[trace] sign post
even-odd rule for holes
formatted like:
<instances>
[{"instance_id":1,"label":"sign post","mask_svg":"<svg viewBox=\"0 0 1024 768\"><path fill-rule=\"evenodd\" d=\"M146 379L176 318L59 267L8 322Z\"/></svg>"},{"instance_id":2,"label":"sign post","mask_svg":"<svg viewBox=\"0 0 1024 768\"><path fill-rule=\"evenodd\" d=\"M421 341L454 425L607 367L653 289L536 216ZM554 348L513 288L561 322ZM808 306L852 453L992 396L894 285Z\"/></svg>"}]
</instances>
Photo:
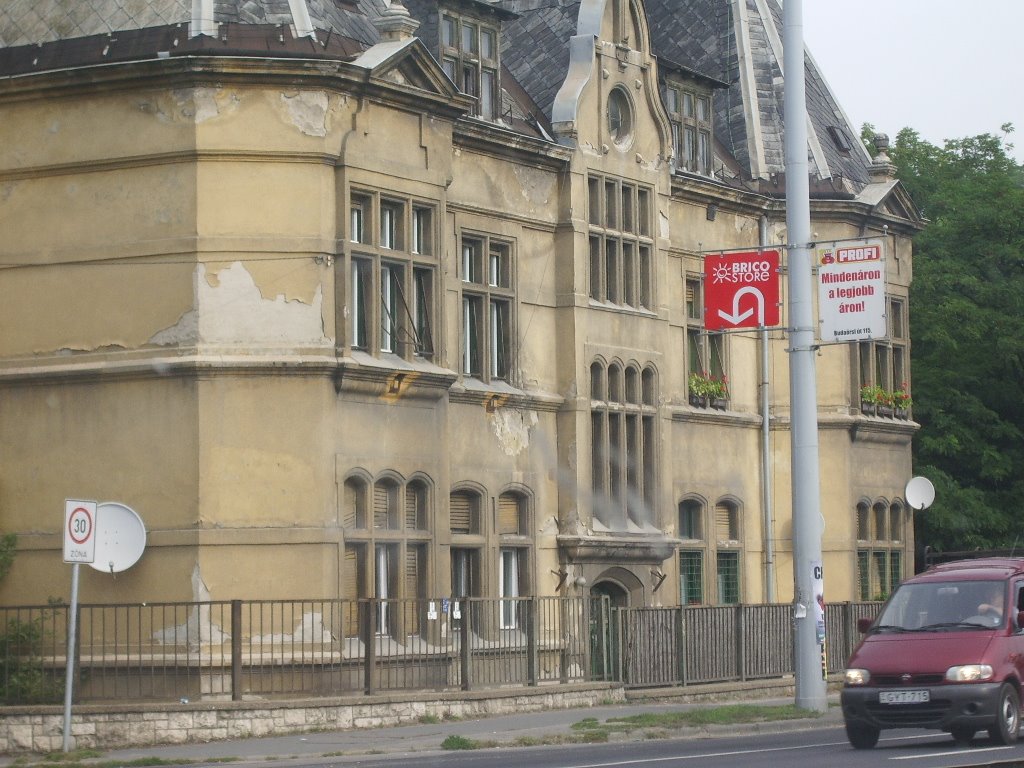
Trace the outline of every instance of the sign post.
<instances>
[{"instance_id":1,"label":"sign post","mask_svg":"<svg viewBox=\"0 0 1024 768\"><path fill-rule=\"evenodd\" d=\"M783 10L786 217L788 241L789 304L788 321L792 328L790 340L791 478L793 493L792 537L794 572L795 703L798 707L823 712L827 711L827 687L820 668L821 647L814 618L807 608L820 585L813 583L814 566L822 560L823 519L821 515L815 358L817 353L812 301L811 243L807 121L802 12L802 0L786 0Z\"/></svg>"},{"instance_id":2,"label":"sign post","mask_svg":"<svg viewBox=\"0 0 1024 768\"><path fill-rule=\"evenodd\" d=\"M64 549L64 562L73 563L70 610L66 654L66 673L62 746L65 753L72 749L71 730L71 706L73 694L74 666L76 642L79 569L81 563L91 563L95 560L97 502L71 499L65 499Z\"/></svg>"}]
</instances>

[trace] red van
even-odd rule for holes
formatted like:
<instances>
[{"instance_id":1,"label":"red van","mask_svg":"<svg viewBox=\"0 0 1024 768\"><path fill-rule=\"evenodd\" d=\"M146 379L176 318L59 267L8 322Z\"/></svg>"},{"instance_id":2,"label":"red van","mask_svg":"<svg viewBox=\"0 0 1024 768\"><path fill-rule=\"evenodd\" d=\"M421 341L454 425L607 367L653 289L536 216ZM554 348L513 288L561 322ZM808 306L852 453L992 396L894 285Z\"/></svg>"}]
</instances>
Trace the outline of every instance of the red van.
<instances>
[{"instance_id":1,"label":"red van","mask_svg":"<svg viewBox=\"0 0 1024 768\"><path fill-rule=\"evenodd\" d=\"M1017 741L1020 722L1021 681L1024 677L1024 558L986 558L941 564L905 581L895 590L875 620L862 619L857 626L864 635L847 663L841 701L848 740L857 750L875 747L882 729L907 728L932 728L949 732L957 742L968 743L977 731L986 730L992 739L1005 745Z\"/></svg>"}]
</instances>

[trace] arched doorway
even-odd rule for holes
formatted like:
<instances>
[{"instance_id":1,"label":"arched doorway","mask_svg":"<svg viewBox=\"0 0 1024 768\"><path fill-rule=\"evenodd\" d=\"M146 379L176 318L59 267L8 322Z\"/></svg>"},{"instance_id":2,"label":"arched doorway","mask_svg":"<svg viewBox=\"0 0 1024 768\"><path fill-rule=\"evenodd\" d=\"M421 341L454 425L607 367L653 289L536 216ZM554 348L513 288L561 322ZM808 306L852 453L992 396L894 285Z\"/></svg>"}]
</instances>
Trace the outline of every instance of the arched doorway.
<instances>
[{"instance_id":1,"label":"arched doorway","mask_svg":"<svg viewBox=\"0 0 1024 768\"><path fill-rule=\"evenodd\" d=\"M612 608L627 608L634 605L641 606L645 605L644 585L632 570L619 566L613 566L603 570L593 578L590 594L592 598L608 597Z\"/></svg>"},{"instance_id":2,"label":"arched doorway","mask_svg":"<svg viewBox=\"0 0 1024 768\"><path fill-rule=\"evenodd\" d=\"M620 584L614 581L608 580L602 580L592 585L590 592L592 598L608 597L611 608L620 608L629 606L629 594L625 588Z\"/></svg>"}]
</instances>

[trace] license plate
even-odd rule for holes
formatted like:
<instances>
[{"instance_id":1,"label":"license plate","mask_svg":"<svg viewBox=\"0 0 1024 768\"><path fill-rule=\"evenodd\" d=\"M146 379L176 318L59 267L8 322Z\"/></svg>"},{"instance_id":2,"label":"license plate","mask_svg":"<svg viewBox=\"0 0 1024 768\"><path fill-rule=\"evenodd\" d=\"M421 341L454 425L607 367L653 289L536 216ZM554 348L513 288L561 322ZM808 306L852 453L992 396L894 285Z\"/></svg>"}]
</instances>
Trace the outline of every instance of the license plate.
<instances>
[{"instance_id":1,"label":"license plate","mask_svg":"<svg viewBox=\"0 0 1024 768\"><path fill-rule=\"evenodd\" d=\"M907 704L924 703L930 701L930 692L927 690L903 690L899 691L881 691L879 694L879 700L881 704Z\"/></svg>"}]
</instances>

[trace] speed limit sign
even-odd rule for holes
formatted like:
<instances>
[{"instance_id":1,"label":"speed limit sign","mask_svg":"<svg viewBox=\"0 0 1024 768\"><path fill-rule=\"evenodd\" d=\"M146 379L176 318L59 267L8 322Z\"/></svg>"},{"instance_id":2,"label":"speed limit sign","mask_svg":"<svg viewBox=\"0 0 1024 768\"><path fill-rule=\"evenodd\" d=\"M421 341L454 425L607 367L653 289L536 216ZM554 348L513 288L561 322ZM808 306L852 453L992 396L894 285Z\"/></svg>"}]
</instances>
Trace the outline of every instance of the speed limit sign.
<instances>
[{"instance_id":1,"label":"speed limit sign","mask_svg":"<svg viewBox=\"0 0 1024 768\"><path fill-rule=\"evenodd\" d=\"M96 538L97 502L69 499L65 500L65 515L63 561L70 563L91 563L95 560Z\"/></svg>"}]
</instances>

